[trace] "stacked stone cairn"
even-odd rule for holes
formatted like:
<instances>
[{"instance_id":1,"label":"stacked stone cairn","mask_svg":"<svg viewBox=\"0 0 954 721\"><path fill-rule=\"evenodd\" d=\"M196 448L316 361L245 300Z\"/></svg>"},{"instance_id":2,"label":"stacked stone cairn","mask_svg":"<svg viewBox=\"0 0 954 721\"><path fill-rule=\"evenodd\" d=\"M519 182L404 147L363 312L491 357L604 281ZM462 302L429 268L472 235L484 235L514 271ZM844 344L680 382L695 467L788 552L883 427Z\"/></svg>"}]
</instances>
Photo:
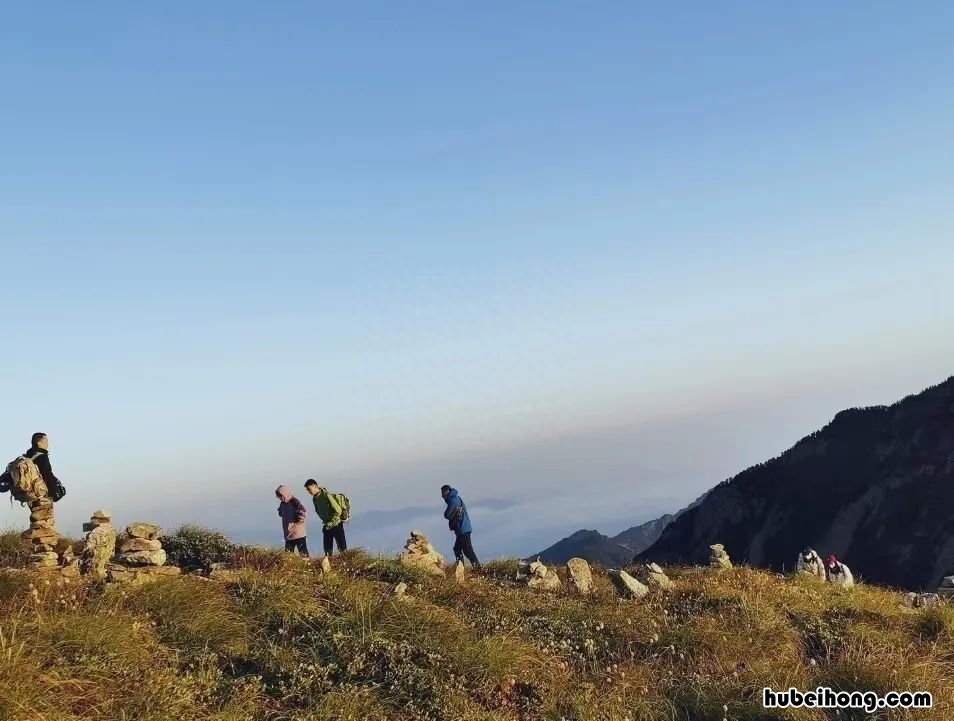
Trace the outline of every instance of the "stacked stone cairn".
<instances>
[{"instance_id":1,"label":"stacked stone cairn","mask_svg":"<svg viewBox=\"0 0 954 721\"><path fill-rule=\"evenodd\" d=\"M710 545L711 554L709 561L709 567L718 570L725 570L732 569L733 566L729 556L725 550L723 544L717 544Z\"/></svg>"},{"instance_id":2,"label":"stacked stone cairn","mask_svg":"<svg viewBox=\"0 0 954 721\"><path fill-rule=\"evenodd\" d=\"M162 576L178 575L182 572L178 567L165 565L167 558L160 541L161 529L153 524L137 522L128 525L118 540L118 552L113 562L108 565L107 569L109 580L115 582L140 582Z\"/></svg>"},{"instance_id":3,"label":"stacked stone cairn","mask_svg":"<svg viewBox=\"0 0 954 721\"><path fill-rule=\"evenodd\" d=\"M31 542L30 566L37 569L56 568L59 564L59 557L56 549L59 538L59 533L55 527L53 501L49 498L41 498L29 503L30 513L30 528L21 534L22 538Z\"/></svg>"},{"instance_id":4,"label":"stacked stone cairn","mask_svg":"<svg viewBox=\"0 0 954 721\"><path fill-rule=\"evenodd\" d=\"M424 533L418 530L412 530L409 538L404 547L406 552L400 555L399 560L401 564L408 567L422 570L433 575L443 577L445 573L445 562L443 556L435 550Z\"/></svg>"},{"instance_id":5,"label":"stacked stone cairn","mask_svg":"<svg viewBox=\"0 0 954 721\"><path fill-rule=\"evenodd\" d=\"M554 569L550 568L538 560L531 562L523 562L520 567L516 576L516 580L521 583L525 583L528 588L536 590L549 591L559 590L563 587L558 575Z\"/></svg>"},{"instance_id":6,"label":"stacked stone cairn","mask_svg":"<svg viewBox=\"0 0 954 721\"><path fill-rule=\"evenodd\" d=\"M111 521L111 516L108 511L101 509L94 512L89 523L84 524L84 530L88 531L79 562L79 571L84 575L102 578L107 575L107 566L115 551L116 541L116 531Z\"/></svg>"}]
</instances>

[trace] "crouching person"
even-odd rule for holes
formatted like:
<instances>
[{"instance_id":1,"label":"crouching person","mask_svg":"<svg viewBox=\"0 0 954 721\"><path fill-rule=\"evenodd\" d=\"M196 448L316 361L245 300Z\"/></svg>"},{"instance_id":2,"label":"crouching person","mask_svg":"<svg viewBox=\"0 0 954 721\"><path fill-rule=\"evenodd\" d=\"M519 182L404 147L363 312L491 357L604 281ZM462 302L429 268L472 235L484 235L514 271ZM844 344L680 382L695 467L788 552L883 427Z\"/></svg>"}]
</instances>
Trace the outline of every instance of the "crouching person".
<instances>
[{"instance_id":1,"label":"crouching person","mask_svg":"<svg viewBox=\"0 0 954 721\"><path fill-rule=\"evenodd\" d=\"M294 496L289 486L281 485L275 492L276 496L281 501L277 511L281 519L286 552L297 552L304 557L309 557L306 539L306 509L300 501Z\"/></svg>"},{"instance_id":2,"label":"crouching person","mask_svg":"<svg viewBox=\"0 0 954 721\"><path fill-rule=\"evenodd\" d=\"M826 564L829 582L837 584L846 589L853 587L854 581L852 573L848 566L840 562L834 554L828 556Z\"/></svg>"}]
</instances>

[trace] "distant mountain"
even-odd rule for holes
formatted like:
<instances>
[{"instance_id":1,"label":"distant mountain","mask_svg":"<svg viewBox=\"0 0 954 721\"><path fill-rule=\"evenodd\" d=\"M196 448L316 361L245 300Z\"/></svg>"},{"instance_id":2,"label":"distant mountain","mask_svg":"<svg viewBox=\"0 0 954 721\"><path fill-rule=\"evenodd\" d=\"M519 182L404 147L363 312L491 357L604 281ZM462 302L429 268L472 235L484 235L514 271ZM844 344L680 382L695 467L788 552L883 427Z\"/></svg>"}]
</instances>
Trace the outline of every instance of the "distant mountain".
<instances>
[{"instance_id":1,"label":"distant mountain","mask_svg":"<svg viewBox=\"0 0 954 721\"><path fill-rule=\"evenodd\" d=\"M644 550L657 540L666 526L683 513L699 504L705 496L705 493L690 505L674 514L667 514L628 529L613 537L608 537L594 530L580 530L533 556L552 563L564 563L571 558L578 557L609 567L617 567L630 564L634 555Z\"/></svg>"},{"instance_id":2,"label":"distant mountain","mask_svg":"<svg viewBox=\"0 0 954 721\"><path fill-rule=\"evenodd\" d=\"M532 556L546 563L564 563L571 558L580 557L592 562L608 567L618 568L629 564L633 556L633 552L629 549L595 530L580 530L565 538L541 552Z\"/></svg>"},{"instance_id":3,"label":"distant mountain","mask_svg":"<svg viewBox=\"0 0 954 721\"><path fill-rule=\"evenodd\" d=\"M835 553L865 580L912 588L935 588L941 576L954 572L954 376L943 383L894 404L840 411L826 427L804 438L779 457L750 468L714 488L702 502L667 526L657 541L637 557L662 563L705 563L709 544L723 543L733 560L777 569L791 569L798 550L809 544L822 554Z\"/></svg>"}]
</instances>

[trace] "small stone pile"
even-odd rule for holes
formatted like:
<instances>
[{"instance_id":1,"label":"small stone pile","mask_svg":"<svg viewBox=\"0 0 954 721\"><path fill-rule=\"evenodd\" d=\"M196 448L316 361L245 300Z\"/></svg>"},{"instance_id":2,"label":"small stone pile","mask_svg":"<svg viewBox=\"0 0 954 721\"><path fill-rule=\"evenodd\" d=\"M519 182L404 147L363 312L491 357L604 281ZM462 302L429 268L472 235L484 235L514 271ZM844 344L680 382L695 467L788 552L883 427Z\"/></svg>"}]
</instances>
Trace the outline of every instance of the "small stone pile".
<instances>
[{"instance_id":1,"label":"small stone pile","mask_svg":"<svg viewBox=\"0 0 954 721\"><path fill-rule=\"evenodd\" d=\"M947 576L943 578L937 591L938 596L946 600L954 599L954 576Z\"/></svg>"},{"instance_id":2,"label":"small stone pile","mask_svg":"<svg viewBox=\"0 0 954 721\"><path fill-rule=\"evenodd\" d=\"M562 588L562 584L555 570L548 567L538 560L531 563L523 562L517 574L517 581L525 583L527 587L536 590L558 590Z\"/></svg>"},{"instance_id":3,"label":"small stone pile","mask_svg":"<svg viewBox=\"0 0 954 721\"><path fill-rule=\"evenodd\" d=\"M672 588L672 582L660 566L654 563L650 563L642 566L638 575L638 580L649 588L659 588L665 590Z\"/></svg>"},{"instance_id":4,"label":"small stone pile","mask_svg":"<svg viewBox=\"0 0 954 721\"><path fill-rule=\"evenodd\" d=\"M30 565L37 569L54 568L59 565L59 558L56 550L59 534L54 524L53 501L49 498L42 498L29 503L30 513L30 528L21 534L21 537L31 542L32 550L30 557Z\"/></svg>"},{"instance_id":5,"label":"small stone pile","mask_svg":"<svg viewBox=\"0 0 954 721\"><path fill-rule=\"evenodd\" d=\"M406 553L401 554L399 560L402 565L422 570L436 576L445 576L444 568L445 562L443 556L436 551L422 531L412 530L409 538L405 545Z\"/></svg>"},{"instance_id":6,"label":"small stone pile","mask_svg":"<svg viewBox=\"0 0 954 721\"><path fill-rule=\"evenodd\" d=\"M717 544L710 545L711 554L709 561L710 568L721 570L733 569L733 566L729 556L725 550L723 544Z\"/></svg>"},{"instance_id":7,"label":"small stone pile","mask_svg":"<svg viewBox=\"0 0 954 721\"><path fill-rule=\"evenodd\" d=\"M83 525L88 532L79 563L79 569L82 574L100 578L106 576L107 565L115 552L117 533L112 523L110 513L101 509L94 512L89 523Z\"/></svg>"},{"instance_id":8,"label":"small stone pile","mask_svg":"<svg viewBox=\"0 0 954 721\"><path fill-rule=\"evenodd\" d=\"M119 549L114 562L107 567L109 580L115 582L143 581L159 576L178 575L182 570L174 566L165 566L167 556L160 543L161 528L153 524L137 522L128 525L123 535L118 539Z\"/></svg>"},{"instance_id":9,"label":"small stone pile","mask_svg":"<svg viewBox=\"0 0 954 721\"><path fill-rule=\"evenodd\" d=\"M583 595L587 595L591 593L593 585L592 573L589 564L585 559L579 558L572 558L567 561L566 568L570 581L577 592Z\"/></svg>"}]
</instances>

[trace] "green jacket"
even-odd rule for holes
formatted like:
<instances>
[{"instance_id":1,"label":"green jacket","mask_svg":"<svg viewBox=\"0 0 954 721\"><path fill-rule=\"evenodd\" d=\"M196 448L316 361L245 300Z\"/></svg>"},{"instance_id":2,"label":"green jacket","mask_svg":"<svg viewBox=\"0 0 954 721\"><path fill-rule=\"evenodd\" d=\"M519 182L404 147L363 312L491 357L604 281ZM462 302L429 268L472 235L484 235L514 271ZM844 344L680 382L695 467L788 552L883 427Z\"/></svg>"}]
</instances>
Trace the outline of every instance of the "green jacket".
<instances>
[{"instance_id":1,"label":"green jacket","mask_svg":"<svg viewBox=\"0 0 954 721\"><path fill-rule=\"evenodd\" d=\"M316 512L323 522L324 528L330 529L340 525L342 508L338 502L331 493L324 488L312 498Z\"/></svg>"}]
</instances>

